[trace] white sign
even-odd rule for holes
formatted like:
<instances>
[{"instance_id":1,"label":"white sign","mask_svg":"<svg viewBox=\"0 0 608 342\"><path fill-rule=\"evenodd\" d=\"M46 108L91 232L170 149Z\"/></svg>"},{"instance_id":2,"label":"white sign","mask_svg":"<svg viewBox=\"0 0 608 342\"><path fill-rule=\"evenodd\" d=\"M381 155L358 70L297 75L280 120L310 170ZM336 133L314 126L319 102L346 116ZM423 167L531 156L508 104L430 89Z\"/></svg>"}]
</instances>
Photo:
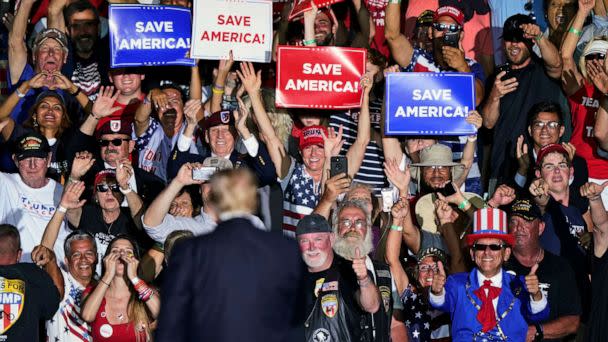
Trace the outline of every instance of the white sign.
<instances>
[{"instance_id":1,"label":"white sign","mask_svg":"<svg viewBox=\"0 0 608 342\"><path fill-rule=\"evenodd\" d=\"M270 61L272 45L272 1L268 0L229 1L223 0L196 0L194 4L194 19L192 31L192 39L191 58L208 59L216 60L228 58L231 49L233 52L234 60L239 61L266 62Z\"/></svg>"}]
</instances>

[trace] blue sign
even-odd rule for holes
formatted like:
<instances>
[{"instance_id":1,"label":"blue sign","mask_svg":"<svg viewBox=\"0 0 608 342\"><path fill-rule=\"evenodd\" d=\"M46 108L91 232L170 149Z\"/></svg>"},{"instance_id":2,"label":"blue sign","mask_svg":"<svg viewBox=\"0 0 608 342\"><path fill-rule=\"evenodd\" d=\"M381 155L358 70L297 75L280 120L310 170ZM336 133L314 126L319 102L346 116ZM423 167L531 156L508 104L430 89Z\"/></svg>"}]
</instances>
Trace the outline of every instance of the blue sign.
<instances>
[{"instance_id":1,"label":"blue sign","mask_svg":"<svg viewBox=\"0 0 608 342\"><path fill-rule=\"evenodd\" d=\"M188 58L191 44L191 13L190 9L180 7L168 6L133 5L111 5L109 11L111 62L112 67L152 66L163 65L178 65L193 66L195 60Z\"/></svg>"},{"instance_id":2,"label":"blue sign","mask_svg":"<svg viewBox=\"0 0 608 342\"><path fill-rule=\"evenodd\" d=\"M404 72L406 73L388 73L386 84L386 100L385 133L389 135L466 135L476 133L475 127L465 121L469 111L475 110L475 98L474 75L469 73L430 73Z\"/></svg>"}]
</instances>

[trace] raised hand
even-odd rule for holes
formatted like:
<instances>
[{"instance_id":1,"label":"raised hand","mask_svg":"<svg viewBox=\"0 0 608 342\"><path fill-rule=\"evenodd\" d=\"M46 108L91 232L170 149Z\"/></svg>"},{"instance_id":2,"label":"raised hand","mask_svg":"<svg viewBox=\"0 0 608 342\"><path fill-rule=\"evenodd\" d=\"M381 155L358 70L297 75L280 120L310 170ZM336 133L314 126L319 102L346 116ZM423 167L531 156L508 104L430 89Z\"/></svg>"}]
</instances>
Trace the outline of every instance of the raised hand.
<instances>
[{"instance_id":1,"label":"raised hand","mask_svg":"<svg viewBox=\"0 0 608 342\"><path fill-rule=\"evenodd\" d=\"M137 277L137 270L139 262L140 261L136 259L132 253L121 253L120 256L120 260L121 260L125 263L127 271L127 275L129 279L132 279Z\"/></svg>"},{"instance_id":2,"label":"raised hand","mask_svg":"<svg viewBox=\"0 0 608 342\"><path fill-rule=\"evenodd\" d=\"M113 279L116 273L116 266L119 261L120 256L119 253L110 253L103 259L105 272L103 275L101 279L105 282L109 284Z\"/></svg>"},{"instance_id":3,"label":"raised hand","mask_svg":"<svg viewBox=\"0 0 608 342\"><path fill-rule=\"evenodd\" d=\"M593 9L595 5L596 0L578 0L578 10L583 13L589 14Z\"/></svg>"},{"instance_id":4,"label":"raised hand","mask_svg":"<svg viewBox=\"0 0 608 342\"><path fill-rule=\"evenodd\" d=\"M568 154L569 160L572 161L576 153L576 148L572 143L568 142L563 142L561 144L567 152Z\"/></svg>"},{"instance_id":5,"label":"raised hand","mask_svg":"<svg viewBox=\"0 0 608 342\"><path fill-rule=\"evenodd\" d=\"M548 185L542 178L538 178L533 181L529 187L529 191L534 198L535 202L540 205L543 206L547 204L549 200L549 189Z\"/></svg>"},{"instance_id":6,"label":"raised hand","mask_svg":"<svg viewBox=\"0 0 608 342\"><path fill-rule=\"evenodd\" d=\"M395 222L402 220L408 216L410 207L408 201L401 198L400 200L395 203L391 209L391 214Z\"/></svg>"},{"instance_id":7,"label":"raised hand","mask_svg":"<svg viewBox=\"0 0 608 342\"><path fill-rule=\"evenodd\" d=\"M442 51L444 60L447 64L449 66L453 69L460 71L465 69L469 67L466 62L464 53L461 49L450 46L443 46Z\"/></svg>"},{"instance_id":8,"label":"raised hand","mask_svg":"<svg viewBox=\"0 0 608 342\"><path fill-rule=\"evenodd\" d=\"M542 298L542 292L540 291L539 282L538 278L536 274L539 264L537 263L532 266L529 274L525 278L526 287L528 291L532 297L534 301L540 301Z\"/></svg>"},{"instance_id":9,"label":"raised hand","mask_svg":"<svg viewBox=\"0 0 608 342\"><path fill-rule=\"evenodd\" d=\"M500 79L506 75L506 71L501 71L496 77L491 93L492 93L492 97L497 98L501 98L505 95L510 93L516 90L518 86L518 82L515 77L505 80Z\"/></svg>"},{"instance_id":10,"label":"raised hand","mask_svg":"<svg viewBox=\"0 0 608 342\"><path fill-rule=\"evenodd\" d=\"M28 82L29 87L33 89L37 89L42 87L46 85L46 79L48 75L46 72L40 72L32 77Z\"/></svg>"},{"instance_id":11,"label":"raised hand","mask_svg":"<svg viewBox=\"0 0 608 342\"><path fill-rule=\"evenodd\" d=\"M124 158L119 161L116 170L116 178L117 182L121 189L125 190L129 188L129 181L134 172L133 167L131 162L128 158Z\"/></svg>"},{"instance_id":12,"label":"raised hand","mask_svg":"<svg viewBox=\"0 0 608 342\"><path fill-rule=\"evenodd\" d=\"M437 199L434 204L435 204L435 212L440 224L441 225L454 222L458 217L458 215L446 201L439 199Z\"/></svg>"},{"instance_id":13,"label":"raised hand","mask_svg":"<svg viewBox=\"0 0 608 342\"><path fill-rule=\"evenodd\" d=\"M482 116L476 111L474 110L469 112L466 118L466 122L475 126L476 130L479 130L483 123L483 119Z\"/></svg>"},{"instance_id":14,"label":"raised hand","mask_svg":"<svg viewBox=\"0 0 608 342\"><path fill-rule=\"evenodd\" d=\"M608 74L605 69L603 63L598 60L593 60L587 64L587 71L593 83L598 90L604 94L608 92Z\"/></svg>"},{"instance_id":15,"label":"raised hand","mask_svg":"<svg viewBox=\"0 0 608 342\"><path fill-rule=\"evenodd\" d=\"M152 103L156 109L157 111L164 110L169 108L169 103L167 95L162 90L158 89L152 89L149 94L149 98Z\"/></svg>"},{"instance_id":16,"label":"raised hand","mask_svg":"<svg viewBox=\"0 0 608 342\"><path fill-rule=\"evenodd\" d=\"M196 180L192 179L192 172L194 169L201 168L203 164L197 163L184 163L180 168L175 178L174 177L174 181L179 183L180 185L185 186L193 184L200 184L204 181Z\"/></svg>"},{"instance_id":17,"label":"raised hand","mask_svg":"<svg viewBox=\"0 0 608 342\"><path fill-rule=\"evenodd\" d=\"M56 88L70 91L72 87L76 87L77 90L78 88L72 83L73 82L69 79L59 71L55 71L52 75L53 75L55 81L54 84L54 88Z\"/></svg>"},{"instance_id":18,"label":"raised hand","mask_svg":"<svg viewBox=\"0 0 608 342\"><path fill-rule=\"evenodd\" d=\"M401 171L398 164L396 160L392 159L384 161L384 171L387 176L388 180L397 187L400 192L400 196L403 196L408 193L408 190L411 179L410 166L406 164L405 170Z\"/></svg>"},{"instance_id":19,"label":"raised hand","mask_svg":"<svg viewBox=\"0 0 608 342\"><path fill-rule=\"evenodd\" d=\"M84 176L90 169L94 165L95 160L90 152L83 151L81 152L77 152L73 161L71 171L70 177L75 180L77 180Z\"/></svg>"},{"instance_id":20,"label":"raised hand","mask_svg":"<svg viewBox=\"0 0 608 342\"><path fill-rule=\"evenodd\" d=\"M355 257L352 261L352 267L358 281L362 281L368 278L367 268L365 263L366 257L361 255L360 249L357 246L355 249Z\"/></svg>"},{"instance_id":21,"label":"raised hand","mask_svg":"<svg viewBox=\"0 0 608 342\"><path fill-rule=\"evenodd\" d=\"M435 295L440 295L444 292L444 288L446 281L446 274L444 269L443 264L441 261L437 261L438 271L434 274L433 279L433 281L431 287L431 292Z\"/></svg>"},{"instance_id":22,"label":"raised hand","mask_svg":"<svg viewBox=\"0 0 608 342\"><path fill-rule=\"evenodd\" d=\"M238 69L236 72L244 87L248 94L251 96L255 95L261 88L262 83L261 70L258 70L256 74L256 72L251 62L240 62L240 72Z\"/></svg>"},{"instance_id":23,"label":"raised hand","mask_svg":"<svg viewBox=\"0 0 608 342\"><path fill-rule=\"evenodd\" d=\"M510 204L516 197L515 190L512 188L504 184L502 184L497 188L492 197L487 203L492 207L497 208L501 206Z\"/></svg>"},{"instance_id":24,"label":"raised hand","mask_svg":"<svg viewBox=\"0 0 608 342\"><path fill-rule=\"evenodd\" d=\"M333 127L329 127L327 136L323 131L321 131L323 136L325 157L327 158L338 155L344 142L342 139L343 127L341 124L337 133Z\"/></svg>"},{"instance_id":25,"label":"raised hand","mask_svg":"<svg viewBox=\"0 0 608 342\"><path fill-rule=\"evenodd\" d=\"M77 181L73 182L67 182L64 188L64 190L61 198L60 205L68 210L73 209L81 208L85 203L87 199L80 200L80 198L85 189L85 184L81 181Z\"/></svg>"},{"instance_id":26,"label":"raised hand","mask_svg":"<svg viewBox=\"0 0 608 342\"><path fill-rule=\"evenodd\" d=\"M37 245L33 250L31 254L32 260L36 265L40 267L44 267L50 262L55 262L56 258L54 252L46 247L42 245Z\"/></svg>"},{"instance_id":27,"label":"raised hand","mask_svg":"<svg viewBox=\"0 0 608 342\"><path fill-rule=\"evenodd\" d=\"M542 34L542 33L539 26L535 24L530 23L528 24L524 24L520 25L520 30L521 28L524 34L524 38L528 39L532 39L535 43L537 38L538 39Z\"/></svg>"},{"instance_id":28,"label":"raised hand","mask_svg":"<svg viewBox=\"0 0 608 342\"><path fill-rule=\"evenodd\" d=\"M107 117L122 109L119 106L113 107L113 105L116 101L118 97L119 93L118 91L114 92L114 87L110 86L104 87L102 86L94 103L91 111L94 117L98 118L102 118Z\"/></svg>"},{"instance_id":29,"label":"raised hand","mask_svg":"<svg viewBox=\"0 0 608 342\"><path fill-rule=\"evenodd\" d=\"M184 114L187 124L193 126L197 124L198 122L197 117L197 113L202 109L202 105L200 99L191 99L186 102L183 110Z\"/></svg>"},{"instance_id":30,"label":"raised hand","mask_svg":"<svg viewBox=\"0 0 608 342\"><path fill-rule=\"evenodd\" d=\"M231 49L230 51L227 59L221 59L219 63L218 69L218 73L228 74L234 62L233 53Z\"/></svg>"},{"instance_id":31,"label":"raised hand","mask_svg":"<svg viewBox=\"0 0 608 342\"><path fill-rule=\"evenodd\" d=\"M247 118L248 118L250 114L250 110L246 107L244 103L241 99L237 99L239 106L238 110L234 110L233 113L235 120L235 125L238 131L240 132L249 131L246 124L247 122Z\"/></svg>"},{"instance_id":32,"label":"raised hand","mask_svg":"<svg viewBox=\"0 0 608 342\"><path fill-rule=\"evenodd\" d=\"M517 140L516 149L516 154L517 160L519 167L518 173L523 176L527 175L530 165L530 159L528 151L528 146L523 135L520 135Z\"/></svg>"},{"instance_id":33,"label":"raised hand","mask_svg":"<svg viewBox=\"0 0 608 342\"><path fill-rule=\"evenodd\" d=\"M370 92L373 86L373 74L369 73L371 74L365 73L362 77L360 81L360 84L365 95L369 95Z\"/></svg>"},{"instance_id":34,"label":"raised hand","mask_svg":"<svg viewBox=\"0 0 608 342\"><path fill-rule=\"evenodd\" d=\"M392 73L400 72L400 66L396 64L391 66L390 66L384 69L384 75L386 76L391 73Z\"/></svg>"},{"instance_id":35,"label":"raised hand","mask_svg":"<svg viewBox=\"0 0 608 342\"><path fill-rule=\"evenodd\" d=\"M595 183L589 182L581 186L580 191L581 196L588 198L590 200L597 200L601 198L601 194L606 187L608 187L608 180L600 185Z\"/></svg>"},{"instance_id":36,"label":"raised hand","mask_svg":"<svg viewBox=\"0 0 608 342\"><path fill-rule=\"evenodd\" d=\"M325 185L325 189L323 195L324 200L335 202L340 195L347 192L350 187L351 181L346 173L340 173L326 180Z\"/></svg>"}]
</instances>

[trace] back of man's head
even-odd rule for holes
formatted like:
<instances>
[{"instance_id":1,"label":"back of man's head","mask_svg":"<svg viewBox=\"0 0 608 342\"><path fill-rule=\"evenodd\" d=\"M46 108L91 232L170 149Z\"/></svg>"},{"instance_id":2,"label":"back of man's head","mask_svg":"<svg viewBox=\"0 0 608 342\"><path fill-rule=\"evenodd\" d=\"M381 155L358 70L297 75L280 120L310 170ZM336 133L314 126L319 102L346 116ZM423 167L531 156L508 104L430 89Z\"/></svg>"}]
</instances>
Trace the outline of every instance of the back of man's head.
<instances>
[{"instance_id":1,"label":"back of man's head","mask_svg":"<svg viewBox=\"0 0 608 342\"><path fill-rule=\"evenodd\" d=\"M223 170L215 173L210 180L211 190L209 196L209 202L218 215L230 212L241 212L253 214L257 209L258 204L257 195L257 183L253 174L247 168L239 168L231 170Z\"/></svg>"},{"instance_id":2,"label":"back of man's head","mask_svg":"<svg viewBox=\"0 0 608 342\"><path fill-rule=\"evenodd\" d=\"M0 224L0 266L10 265L18 263L21 257L21 253L20 234L17 228L12 225L8 224Z\"/></svg>"}]
</instances>

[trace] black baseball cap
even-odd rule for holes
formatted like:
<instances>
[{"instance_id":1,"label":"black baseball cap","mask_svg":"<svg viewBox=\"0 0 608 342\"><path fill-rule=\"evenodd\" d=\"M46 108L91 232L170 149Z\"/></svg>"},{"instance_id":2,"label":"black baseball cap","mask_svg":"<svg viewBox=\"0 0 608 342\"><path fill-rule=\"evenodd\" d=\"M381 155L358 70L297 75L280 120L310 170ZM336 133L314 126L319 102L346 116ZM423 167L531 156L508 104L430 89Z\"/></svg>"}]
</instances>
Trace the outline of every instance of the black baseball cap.
<instances>
[{"instance_id":1,"label":"black baseball cap","mask_svg":"<svg viewBox=\"0 0 608 342\"><path fill-rule=\"evenodd\" d=\"M51 151L50 147L46 138L40 134L35 132L31 132L23 135L17 139L18 142L15 148L15 156L18 161L28 158L32 157L43 158L47 158Z\"/></svg>"},{"instance_id":2,"label":"black baseball cap","mask_svg":"<svg viewBox=\"0 0 608 342\"><path fill-rule=\"evenodd\" d=\"M296 232L296 236L313 233L331 233L332 229L326 219L322 216L318 214L310 214L300 219L297 225Z\"/></svg>"},{"instance_id":3,"label":"black baseball cap","mask_svg":"<svg viewBox=\"0 0 608 342\"><path fill-rule=\"evenodd\" d=\"M517 42L523 42L529 40L524 37L524 31L519 27L523 24L535 24L535 21L529 16L521 14L515 14L507 19L504 23L503 28L503 32L501 37L504 41Z\"/></svg>"},{"instance_id":4,"label":"black baseball cap","mask_svg":"<svg viewBox=\"0 0 608 342\"><path fill-rule=\"evenodd\" d=\"M519 199L514 201L510 208L509 212L510 216L518 216L528 221L533 221L536 219L541 219L542 215L538 207L531 199L527 198Z\"/></svg>"}]
</instances>

